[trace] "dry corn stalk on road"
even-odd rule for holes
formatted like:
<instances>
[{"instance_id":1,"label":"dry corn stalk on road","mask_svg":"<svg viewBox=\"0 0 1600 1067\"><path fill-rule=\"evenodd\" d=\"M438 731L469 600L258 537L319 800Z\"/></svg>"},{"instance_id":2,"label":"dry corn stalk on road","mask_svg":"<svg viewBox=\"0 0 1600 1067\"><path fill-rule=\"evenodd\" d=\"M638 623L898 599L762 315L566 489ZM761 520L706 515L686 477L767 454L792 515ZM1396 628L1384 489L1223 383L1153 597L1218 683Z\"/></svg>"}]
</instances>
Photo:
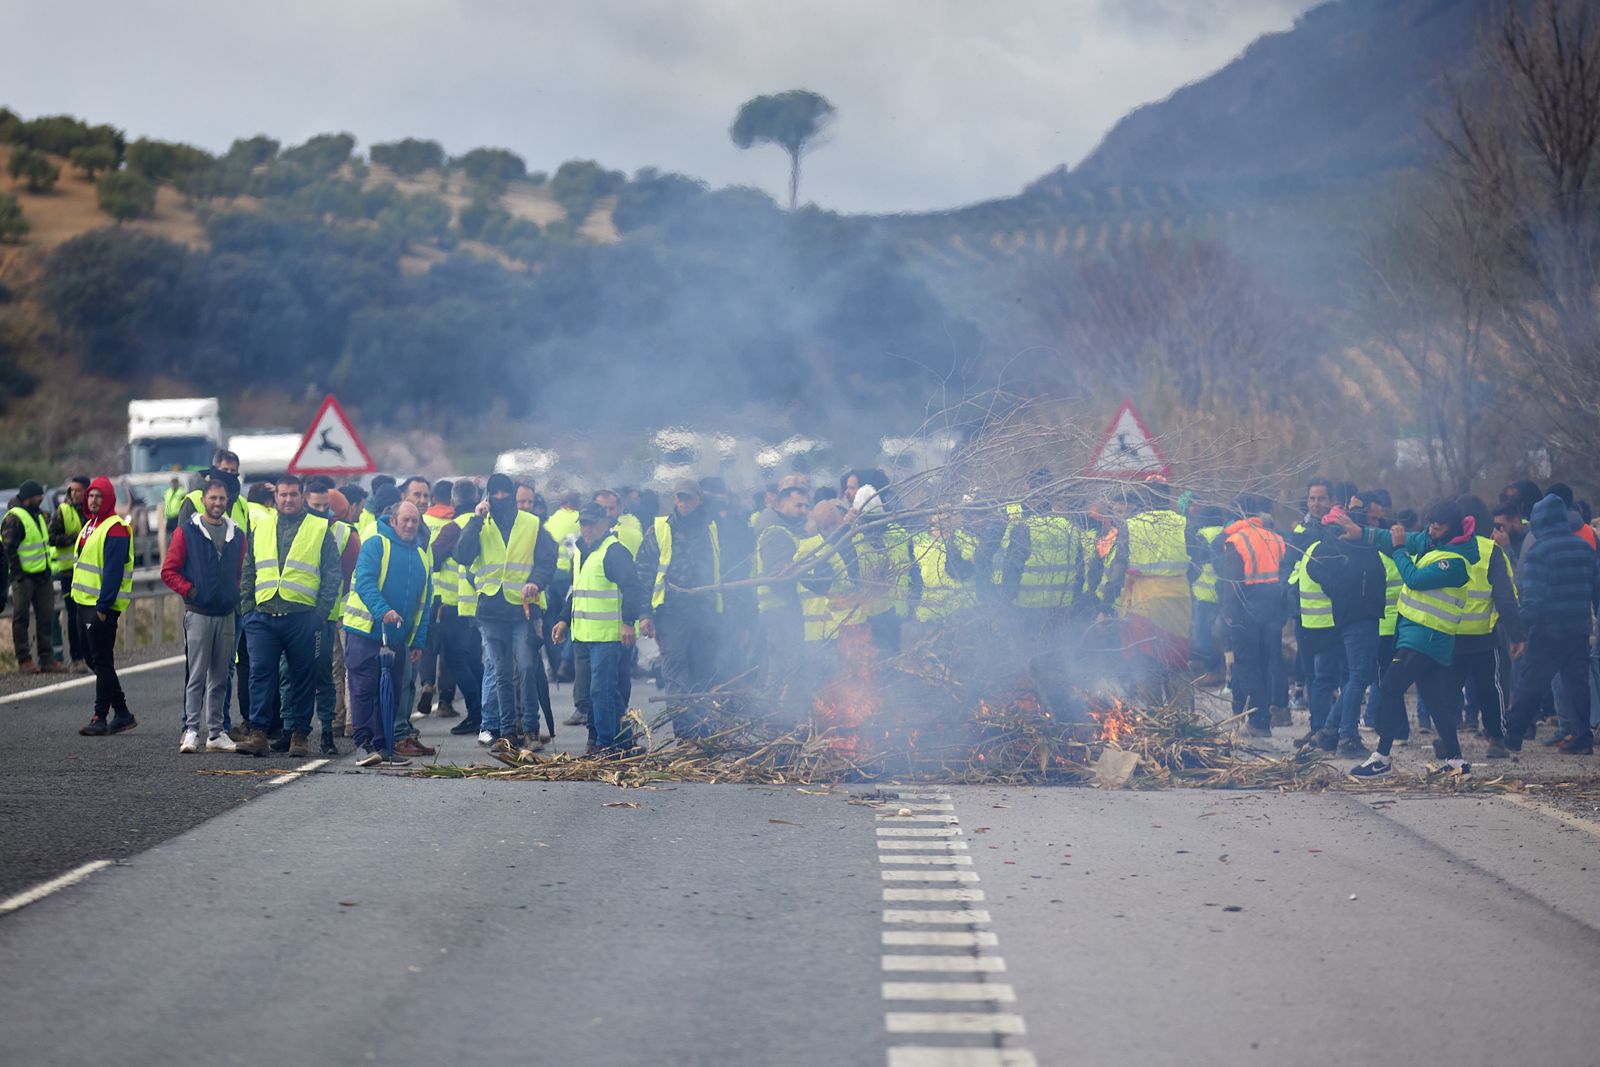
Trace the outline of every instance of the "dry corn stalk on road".
<instances>
[{"instance_id":1,"label":"dry corn stalk on road","mask_svg":"<svg viewBox=\"0 0 1600 1067\"><path fill-rule=\"evenodd\" d=\"M4 768L6 884L0 910L0 1025L7 1063L323 1063L886 1064L897 1067L1057 1064L1595 1063L1599 1061L1600 827L1527 797L905 786L887 800L870 788L676 785L629 791L596 784L424 779L355 771L348 757L301 776L202 775L200 769L259 769L263 761L175 754L178 665L129 677L139 729L110 739L78 739L82 687L0 705L15 743ZM475 743L448 739L441 759L479 759Z\"/></svg>"}]
</instances>

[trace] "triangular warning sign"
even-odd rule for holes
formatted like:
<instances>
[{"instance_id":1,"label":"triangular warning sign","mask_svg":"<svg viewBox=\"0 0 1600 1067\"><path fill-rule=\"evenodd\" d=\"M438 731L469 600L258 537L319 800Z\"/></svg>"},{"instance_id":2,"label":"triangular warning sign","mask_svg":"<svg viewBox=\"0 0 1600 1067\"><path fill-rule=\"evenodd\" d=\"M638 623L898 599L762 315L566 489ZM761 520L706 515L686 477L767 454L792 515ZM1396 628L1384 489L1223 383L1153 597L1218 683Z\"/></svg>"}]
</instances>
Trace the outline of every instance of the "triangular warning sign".
<instances>
[{"instance_id":1,"label":"triangular warning sign","mask_svg":"<svg viewBox=\"0 0 1600 1067\"><path fill-rule=\"evenodd\" d=\"M1124 402L1111 422L1087 472L1089 476L1138 479L1171 477L1171 469L1132 403Z\"/></svg>"},{"instance_id":2,"label":"triangular warning sign","mask_svg":"<svg viewBox=\"0 0 1600 1067\"><path fill-rule=\"evenodd\" d=\"M321 474L341 476L372 473L377 469L334 395L330 394L325 398L288 469L290 473L301 475Z\"/></svg>"}]
</instances>

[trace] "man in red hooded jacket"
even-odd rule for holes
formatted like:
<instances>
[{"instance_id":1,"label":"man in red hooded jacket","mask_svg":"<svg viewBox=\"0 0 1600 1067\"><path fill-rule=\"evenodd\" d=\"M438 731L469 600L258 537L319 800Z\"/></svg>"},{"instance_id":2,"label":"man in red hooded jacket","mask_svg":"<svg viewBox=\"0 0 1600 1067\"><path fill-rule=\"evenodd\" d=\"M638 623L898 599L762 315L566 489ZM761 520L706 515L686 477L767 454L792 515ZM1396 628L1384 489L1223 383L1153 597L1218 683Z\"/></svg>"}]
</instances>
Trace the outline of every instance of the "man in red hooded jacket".
<instances>
[{"instance_id":1,"label":"man in red hooded jacket","mask_svg":"<svg viewBox=\"0 0 1600 1067\"><path fill-rule=\"evenodd\" d=\"M86 659L97 678L92 720L78 731L85 736L97 736L125 731L138 724L130 712L114 665L114 648L119 617L126 606L131 577L131 531L127 520L116 513L115 490L110 480L104 476L93 479L85 497L86 522L79 536L72 591L84 628Z\"/></svg>"}]
</instances>

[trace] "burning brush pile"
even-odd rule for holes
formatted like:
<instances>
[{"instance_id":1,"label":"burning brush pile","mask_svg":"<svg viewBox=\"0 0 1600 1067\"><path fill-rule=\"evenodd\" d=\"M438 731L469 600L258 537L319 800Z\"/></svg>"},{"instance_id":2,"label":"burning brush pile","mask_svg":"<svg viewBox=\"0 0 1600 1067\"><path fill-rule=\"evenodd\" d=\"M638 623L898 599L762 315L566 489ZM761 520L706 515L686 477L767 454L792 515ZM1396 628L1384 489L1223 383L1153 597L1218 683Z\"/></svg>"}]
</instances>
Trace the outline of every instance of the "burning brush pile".
<instances>
[{"instance_id":1,"label":"burning brush pile","mask_svg":"<svg viewBox=\"0 0 1600 1067\"><path fill-rule=\"evenodd\" d=\"M636 744L628 754L597 757L523 752L515 765L500 768L435 765L417 771L421 776L543 781L594 781L627 787L676 782L804 785L892 780L972 784L1079 784L1111 787L1302 788L1329 775L1328 767L1314 755L1273 757L1253 751L1235 739L1229 719L1219 722L1181 703L1142 707L1116 696L1090 703L1081 717L1054 713L1033 690L1022 688L1002 696L977 697L963 709L945 708L933 715L902 700L889 700L864 676L847 671L816 694L811 715L799 723L779 723L752 712L749 700L739 696L707 700L700 733L691 739L668 736L670 713L649 722L635 709L627 714Z\"/></svg>"}]
</instances>

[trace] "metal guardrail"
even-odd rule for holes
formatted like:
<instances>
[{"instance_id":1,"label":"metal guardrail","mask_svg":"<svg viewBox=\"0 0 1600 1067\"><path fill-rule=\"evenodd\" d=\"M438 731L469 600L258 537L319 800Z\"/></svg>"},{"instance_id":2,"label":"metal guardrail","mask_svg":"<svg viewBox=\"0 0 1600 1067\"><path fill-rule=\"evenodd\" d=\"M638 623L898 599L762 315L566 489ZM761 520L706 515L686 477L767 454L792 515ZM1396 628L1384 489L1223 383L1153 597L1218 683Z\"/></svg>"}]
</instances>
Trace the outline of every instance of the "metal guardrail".
<instances>
[{"instance_id":1,"label":"metal guardrail","mask_svg":"<svg viewBox=\"0 0 1600 1067\"><path fill-rule=\"evenodd\" d=\"M159 567L135 568L130 595L131 602L118 631L117 643L118 649L131 650L182 638L181 601L161 580ZM57 588L56 602L57 625L64 636L66 627L65 606ZM8 630L14 607L9 602L0 616ZM167 637L169 615L176 625L173 636ZM140 606L148 604L150 610L142 611Z\"/></svg>"}]
</instances>

